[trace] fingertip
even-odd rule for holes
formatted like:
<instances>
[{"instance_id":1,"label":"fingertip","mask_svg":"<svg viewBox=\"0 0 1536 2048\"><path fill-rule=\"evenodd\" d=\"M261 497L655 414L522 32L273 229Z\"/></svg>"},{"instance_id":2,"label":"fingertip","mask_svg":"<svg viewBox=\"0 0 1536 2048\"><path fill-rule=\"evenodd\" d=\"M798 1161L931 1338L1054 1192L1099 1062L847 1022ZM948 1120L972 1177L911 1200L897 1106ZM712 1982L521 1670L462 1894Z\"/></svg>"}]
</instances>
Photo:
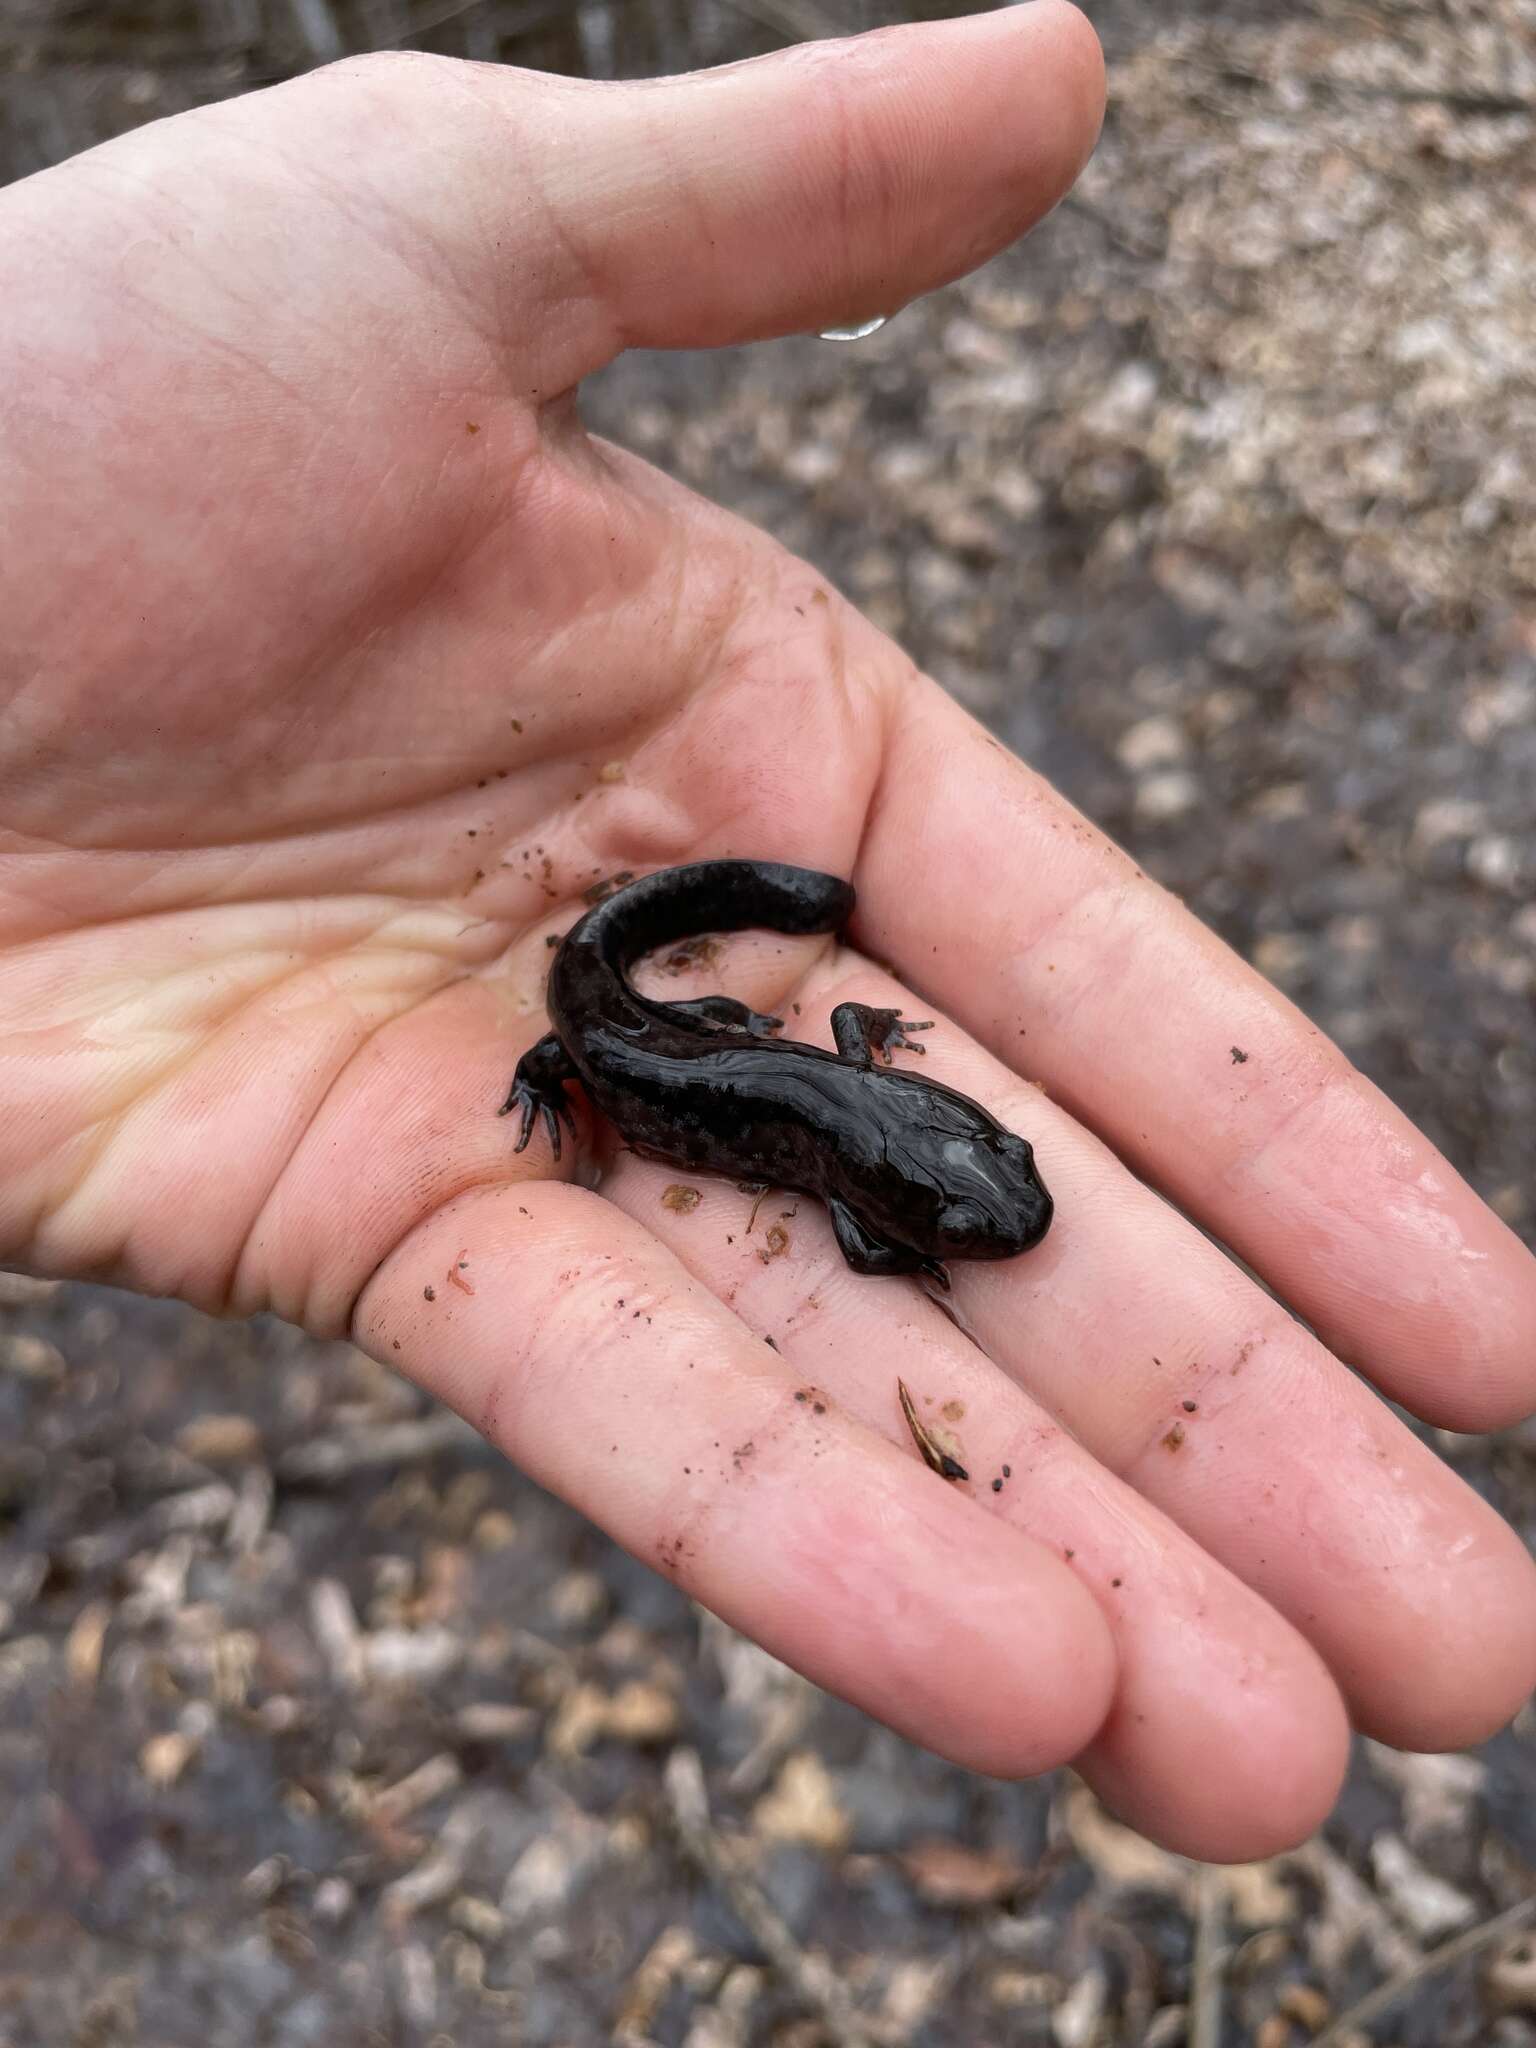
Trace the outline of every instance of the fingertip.
<instances>
[{"instance_id":1,"label":"fingertip","mask_svg":"<svg viewBox=\"0 0 1536 2048\"><path fill-rule=\"evenodd\" d=\"M1127 1742L1123 1715L1116 1714L1079 1768L1100 1799L1130 1825L1166 1849L1198 1860L1220 1863L1256 1861L1282 1853L1309 1838L1327 1818L1337 1800L1348 1767L1350 1728L1341 1698L1320 1666L1308 1660L1268 1677L1243 1698L1241 1714L1210 1716L1201 1700L1163 1700L1164 1711L1175 1710L1181 1724L1169 1741L1183 1757L1183 1768L1147 1770L1140 1759L1150 1731L1142 1728Z\"/></svg>"},{"instance_id":2,"label":"fingertip","mask_svg":"<svg viewBox=\"0 0 1536 2048\"><path fill-rule=\"evenodd\" d=\"M1359 1730L1390 1747L1438 1754L1473 1747L1500 1732L1529 1701L1536 1686L1536 1565L1515 1532L1488 1512L1478 1523L1475 1560L1441 1587L1432 1613L1417 1627L1411 1610L1403 1617L1394 1658L1389 1647L1378 1652L1384 1664L1389 1658L1397 1676L1411 1674L1411 1682L1379 1686L1353 1706Z\"/></svg>"},{"instance_id":3,"label":"fingertip","mask_svg":"<svg viewBox=\"0 0 1536 2048\"><path fill-rule=\"evenodd\" d=\"M1090 1744L1114 1703L1118 1664L1111 1628L1098 1604L1059 1555L880 1446L869 1445L861 1458L859 1499L801 1491L792 1514L776 1517L775 1597L758 1590L759 1637L820 1684L853 1700L915 1742L964 1768L1009 1781L1037 1776L1075 1758ZM813 1558L824 1598L819 1612L799 1601L779 1619L772 1611ZM829 1588L825 1560L835 1556L837 1586Z\"/></svg>"},{"instance_id":4,"label":"fingertip","mask_svg":"<svg viewBox=\"0 0 1536 2048\"><path fill-rule=\"evenodd\" d=\"M971 270L1023 235L1059 202L1094 148L1104 113L1104 69L1098 38L1084 16L1065 0L1032 0L1032 4L943 20L902 23L845 38L808 42L751 62L622 91L573 108L591 140L563 188L549 194L566 243L583 250L579 285L601 301L602 316L587 338L601 360L617 338L634 347L712 346L890 315L914 298ZM596 166L618 158L631 190L622 212L593 202ZM696 233L679 234L680 212L695 220Z\"/></svg>"},{"instance_id":5,"label":"fingertip","mask_svg":"<svg viewBox=\"0 0 1536 2048\"><path fill-rule=\"evenodd\" d=\"M1489 1214L1481 1245L1477 1245L1477 1282L1426 1313L1422 1325L1410 1327L1385 1369L1377 1375L1386 1391L1431 1425L1466 1434L1486 1434L1518 1426L1536 1409L1536 1261L1517 1237Z\"/></svg>"},{"instance_id":6,"label":"fingertip","mask_svg":"<svg viewBox=\"0 0 1536 2048\"><path fill-rule=\"evenodd\" d=\"M1536 1410L1536 1258L1523 1242L1433 1150L1420 1132L1410 1132L1386 1157L1405 1161L1394 1176L1379 1169L1357 1197L1360 1222L1374 1227L1378 1250L1391 1253L1392 1264L1376 1271L1361 1262L1348 1238L1326 1248L1314 1265L1319 1284L1310 1317L1323 1340L1423 1422L1469 1434L1483 1434L1515 1426ZM1383 1103L1382 1120L1396 1114Z\"/></svg>"},{"instance_id":7,"label":"fingertip","mask_svg":"<svg viewBox=\"0 0 1536 2048\"><path fill-rule=\"evenodd\" d=\"M953 222L955 258L940 269L934 282L983 262L1027 232L1060 202L1092 155L1103 125L1106 85L1102 45L1087 17L1069 0L1029 0L1026 4L920 25L921 31L942 30L948 41L936 44L926 69L930 76L950 74L948 105L932 94L933 137L965 135L970 159L965 172L973 201L969 228ZM935 153L933 168L943 174L947 161ZM897 45L900 60L909 66L913 59ZM898 33L920 32L916 23Z\"/></svg>"},{"instance_id":8,"label":"fingertip","mask_svg":"<svg viewBox=\"0 0 1536 2048\"><path fill-rule=\"evenodd\" d=\"M1036 1554L1027 1624L1015 1613L1008 1643L1015 1669L998 1672L986 1715L974 1714L964 1753L951 1759L981 1773L1006 1780L1030 1779L1074 1760L1090 1747L1112 1710L1118 1681L1118 1660L1112 1631L1099 1605L1077 1576L1042 1546L1029 1543Z\"/></svg>"},{"instance_id":9,"label":"fingertip","mask_svg":"<svg viewBox=\"0 0 1536 2048\"><path fill-rule=\"evenodd\" d=\"M1049 49L1057 69L1058 87L1064 114L1060 133L1064 141L1071 141L1073 150L1063 181L1063 189L1072 182L1091 156L1102 129L1107 91L1106 67L1102 43L1086 14L1070 0L1032 0L1028 6L1015 10Z\"/></svg>"},{"instance_id":10,"label":"fingertip","mask_svg":"<svg viewBox=\"0 0 1536 2048\"><path fill-rule=\"evenodd\" d=\"M902 51L898 38L919 34L944 37L953 52L971 66L984 48L994 73L998 66L1016 67L1020 104L1027 117L1032 137L1059 153L1061 184L1069 184L1091 154L1102 127L1106 95L1106 74L1102 43L1085 13L1071 0L1026 0L1026 4L962 15L924 24L904 24L876 34L892 36L895 50ZM1035 93L1041 80L1049 80L1049 93Z\"/></svg>"},{"instance_id":11,"label":"fingertip","mask_svg":"<svg viewBox=\"0 0 1536 2048\"><path fill-rule=\"evenodd\" d=\"M1496 1363L1482 1381L1474 1387L1437 1385L1423 1392L1404 1388L1400 1398L1417 1418L1435 1428L1466 1436L1488 1436L1514 1428L1530 1417L1533 1403L1526 1368L1512 1364L1506 1372Z\"/></svg>"}]
</instances>

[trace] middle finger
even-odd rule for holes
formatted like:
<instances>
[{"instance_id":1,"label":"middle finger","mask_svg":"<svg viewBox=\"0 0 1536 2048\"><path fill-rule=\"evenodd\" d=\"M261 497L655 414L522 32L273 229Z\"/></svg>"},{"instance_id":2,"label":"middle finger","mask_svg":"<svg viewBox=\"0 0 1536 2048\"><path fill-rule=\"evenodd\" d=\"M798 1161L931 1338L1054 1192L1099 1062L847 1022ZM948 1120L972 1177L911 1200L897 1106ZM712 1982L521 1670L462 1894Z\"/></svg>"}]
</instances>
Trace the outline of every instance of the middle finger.
<instances>
[{"instance_id":1,"label":"middle finger","mask_svg":"<svg viewBox=\"0 0 1536 2048\"><path fill-rule=\"evenodd\" d=\"M1300 1628L1327 1662L1360 1726L1383 1740L1414 1748L1450 1749L1484 1738L1516 1712L1536 1679L1536 1568L1512 1530L1355 1375L1178 1211L1129 1173L1096 1137L952 1026L930 1036L932 1070L1034 1141L1058 1209L1051 1233L1027 1258L956 1268L957 1296L975 1340L1094 1453ZM845 985L827 989L824 1000L902 1001L886 978L845 959Z\"/></svg>"}]
</instances>

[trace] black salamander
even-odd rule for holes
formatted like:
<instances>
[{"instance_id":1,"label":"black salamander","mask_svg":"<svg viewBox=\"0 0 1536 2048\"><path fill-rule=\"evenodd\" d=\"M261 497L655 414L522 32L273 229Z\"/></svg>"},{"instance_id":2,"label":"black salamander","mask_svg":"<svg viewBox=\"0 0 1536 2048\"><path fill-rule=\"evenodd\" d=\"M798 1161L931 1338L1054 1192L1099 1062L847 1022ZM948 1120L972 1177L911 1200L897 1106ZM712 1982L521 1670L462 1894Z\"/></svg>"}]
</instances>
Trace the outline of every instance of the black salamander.
<instances>
[{"instance_id":1,"label":"black salamander","mask_svg":"<svg viewBox=\"0 0 1536 2048\"><path fill-rule=\"evenodd\" d=\"M856 900L851 884L829 874L763 861L722 859L658 871L619 890L582 917L558 947L549 976L548 1007L554 1028L521 1058L502 1114L521 1111L520 1152L541 1116L558 1159L561 1117L572 1123L564 1088L575 1079L637 1154L666 1163L809 1193L826 1203L843 1257L857 1273L876 1275L921 1273L948 1287L944 1260L1008 1258L1037 1243L1049 1227L1053 1203L1034 1167L1032 1146L958 1091L890 1066L893 1048L924 1050L906 1035L930 1025L903 1020L899 1011L843 1002L831 1014L836 1052L772 1037L783 1023L722 995L680 1002L644 998L631 985L627 971L643 954L703 933L757 927L795 935L836 932L847 923Z\"/></svg>"}]
</instances>

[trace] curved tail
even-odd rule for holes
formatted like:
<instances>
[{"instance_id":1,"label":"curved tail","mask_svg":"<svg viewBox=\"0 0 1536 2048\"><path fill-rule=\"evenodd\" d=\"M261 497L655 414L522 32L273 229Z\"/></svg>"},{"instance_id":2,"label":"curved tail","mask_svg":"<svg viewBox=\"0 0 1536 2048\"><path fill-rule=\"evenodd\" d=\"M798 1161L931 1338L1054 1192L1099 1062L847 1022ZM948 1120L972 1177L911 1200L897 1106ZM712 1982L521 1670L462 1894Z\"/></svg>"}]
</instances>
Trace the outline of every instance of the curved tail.
<instances>
[{"instance_id":1,"label":"curved tail","mask_svg":"<svg viewBox=\"0 0 1536 2048\"><path fill-rule=\"evenodd\" d=\"M659 871L629 884L589 912L572 930L566 943L594 948L613 966L626 967L657 946L707 932L759 927L794 935L834 931L848 921L856 896L851 884L831 874L767 861L719 859Z\"/></svg>"},{"instance_id":2,"label":"curved tail","mask_svg":"<svg viewBox=\"0 0 1536 2048\"><path fill-rule=\"evenodd\" d=\"M607 983L610 1002L617 993L614 982L628 994L625 970L643 955L660 946L706 933L759 927L795 936L834 931L848 922L856 892L846 880L818 871L768 861L719 859L659 871L627 885L583 916L569 933L555 957L549 992L551 1014L600 996L598 983Z\"/></svg>"}]
</instances>

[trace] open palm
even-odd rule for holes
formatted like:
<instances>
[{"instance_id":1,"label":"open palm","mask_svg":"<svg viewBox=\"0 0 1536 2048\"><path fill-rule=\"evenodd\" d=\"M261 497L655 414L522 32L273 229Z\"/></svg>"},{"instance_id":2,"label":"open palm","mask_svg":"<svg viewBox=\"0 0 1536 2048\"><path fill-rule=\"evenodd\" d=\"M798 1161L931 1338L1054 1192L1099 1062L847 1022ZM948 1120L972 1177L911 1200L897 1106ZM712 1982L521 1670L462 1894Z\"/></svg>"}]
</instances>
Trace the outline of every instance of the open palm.
<instances>
[{"instance_id":1,"label":"open palm","mask_svg":"<svg viewBox=\"0 0 1536 2048\"><path fill-rule=\"evenodd\" d=\"M1347 1712L1388 1740L1444 1748L1497 1726L1532 1682L1532 1574L1523 1550L1338 1358L1423 1415L1473 1428L1523 1412L1536 1380L1536 1269L1521 1247L1337 1052L795 558L580 427L575 386L623 347L718 344L890 309L1011 240L1060 195L1094 137L1101 85L1092 34L1060 0L806 51L694 79L608 89L429 59L370 60L126 137L0 198L7 381L0 409L0 1258L350 1334L458 1407L529 1471L780 1655L919 1739L980 1768L1019 1773L1069 1758L1146 1830L1196 1854L1253 1855L1313 1826L1336 1789ZM721 853L773 857L853 877L858 952L752 934L652 969L679 996L724 987L823 1042L836 1001L905 1002L938 1017L928 1065L1034 1140L1059 1220L1026 1259L954 1272L960 1328L910 1284L850 1275L817 1205L696 1186L611 1150L596 1193L597 1130L556 1165L542 1136L520 1156L496 1111L519 1053L541 1033L547 942L615 874ZM971 1475L951 1487L918 1462L902 1420L898 1378ZM1180 1212L1242 1253L1269 1295Z\"/></svg>"}]
</instances>

